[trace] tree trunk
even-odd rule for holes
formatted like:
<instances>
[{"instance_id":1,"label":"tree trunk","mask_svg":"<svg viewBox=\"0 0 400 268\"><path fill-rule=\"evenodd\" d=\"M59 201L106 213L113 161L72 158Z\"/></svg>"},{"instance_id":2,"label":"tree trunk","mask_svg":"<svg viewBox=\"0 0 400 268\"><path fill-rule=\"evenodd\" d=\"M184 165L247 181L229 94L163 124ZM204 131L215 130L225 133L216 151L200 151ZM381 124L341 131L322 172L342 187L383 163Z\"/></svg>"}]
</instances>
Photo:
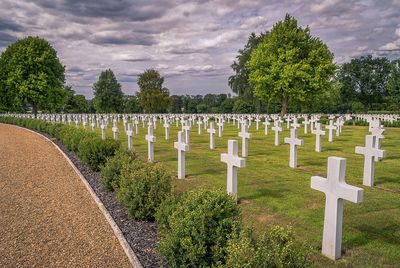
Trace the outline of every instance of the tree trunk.
<instances>
[{"instance_id":1,"label":"tree trunk","mask_svg":"<svg viewBox=\"0 0 400 268\"><path fill-rule=\"evenodd\" d=\"M284 96L282 101L281 110L281 115L282 115L286 114L288 102L288 97L286 96Z\"/></svg>"},{"instance_id":2,"label":"tree trunk","mask_svg":"<svg viewBox=\"0 0 400 268\"><path fill-rule=\"evenodd\" d=\"M34 118L37 118L37 105L34 101L32 104L32 111L34 115Z\"/></svg>"}]
</instances>

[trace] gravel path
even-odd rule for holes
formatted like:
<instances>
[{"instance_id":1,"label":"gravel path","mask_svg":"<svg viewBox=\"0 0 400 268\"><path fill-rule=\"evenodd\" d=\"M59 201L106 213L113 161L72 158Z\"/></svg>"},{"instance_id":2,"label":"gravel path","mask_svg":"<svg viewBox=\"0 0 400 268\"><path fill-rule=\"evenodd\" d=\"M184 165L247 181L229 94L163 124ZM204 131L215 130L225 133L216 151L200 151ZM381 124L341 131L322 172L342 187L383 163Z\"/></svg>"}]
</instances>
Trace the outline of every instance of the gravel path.
<instances>
[{"instance_id":1,"label":"gravel path","mask_svg":"<svg viewBox=\"0 0 400 268\"><path fill-rule=\"evenodd\" d=\"M5 125L0 125L0 267L130 267L129 261L108 223L76 174L64 158L52 144L40 137L30 132L16 127Z\"/></svg>"}]
</instances>

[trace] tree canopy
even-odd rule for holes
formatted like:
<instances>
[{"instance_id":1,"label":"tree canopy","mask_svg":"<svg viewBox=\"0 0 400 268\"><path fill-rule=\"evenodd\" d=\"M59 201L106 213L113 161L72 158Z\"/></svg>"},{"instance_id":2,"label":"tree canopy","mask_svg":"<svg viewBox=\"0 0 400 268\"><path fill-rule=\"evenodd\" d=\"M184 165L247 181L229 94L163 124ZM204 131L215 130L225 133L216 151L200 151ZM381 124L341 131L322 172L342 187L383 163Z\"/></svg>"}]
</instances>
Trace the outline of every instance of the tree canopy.
<instances>
[{"instance_id":1,"label":"tree canopy","mask_svg":"<svg viewBox=\"0 0 400 268\"><path fill-rule=\"evenodd\" d=\"M235 60L231 67L235 73L235 74L229 77L228 83L234 93L241 97L252 98L254 94L253 88L249 83L249 75L250 71L247 65L247 63L250 57L252 52L257 46L264 37L267 36L268 32L264 33L259 34L261 35L256 35L255 33L251 33L246 44L243 49L239 50Z\"/></svg>"},{"instance_id":2,"label":"tree canopy","mask_svg":"<svg viewBox=\"0 0 400 268\"><path fill-rule=\"evenodd\" d=\"M32 105L33 112L36 116L39 107L43 107L49 110L54 110L57 105L63 102L66 95L63 86L65 79L64 73L65 69L61 63L54 48L44 39L37 37L27 37L17 41L9 46L0 56L0 106L8 110L18 110L18 107L27 102Z\"/></svg>"},{"instance_id":3,"label":"tree canopy","mask_svg":"<svg viewBox=\"0 0 400 268\"><path fill-rule=\"evenodd\" d=\"M124 98L124 94L121 89L121 85L118 82L112 70L108 69L109 70L102 71L97 82L93 84L94 97L93 102L94 100L94 106L97 113L119 113L123 111Z\"/></svg>"},{"instance_id":4,"label":"tree canopy","mask_svg":"<svg viewBox=\"0 0 400 268\"><path fill-rule=\"evenodd\" d=\"M258 45L253 51L247 64L250 70L249 79L250 84L254 87L254 95L263 100L269 101L274 99L281 102L281 113L285 113L290 100L303 102L311 96L319 92L324 88L329 86L329 82L334 73L336 67L333 63L333 55L328 48L319 38L311 36L309 27L303 28L299 27L296 19L287 14L284 20L279 22L274 25L271 31L266 37L262 39Z\"/></svg>"},{"instance_id":5,"label":"tree canopy","mask_svg":"<svg viewBox=\"0 0 400 268\"><path fill-rule=\"evenodd\" d=\"M343 103L350 103L354 101L359 101L363 106L366 113L372 106L373 104L382 102L387 94L385 87L389 79L390 69L390 61L385 58L374 58L370 55L352 59L350 62L343 64L338 73L338 79L341 85L341 91Z\"/></svg>"},{"instance_id":6,"label":"tree canopy","mask_svg":"<svg viewBox=\"0 0 400 268\"><path fill-rule=\"evenodd\" d=\"M139 75L138 82L139 89L139 93L137 94L140 105L146 113L166 112L170 102L169 91L167 88L163 88L164 79L159 73L159 72L153 69L148 69Z\"/></svg>"}]
</instances>

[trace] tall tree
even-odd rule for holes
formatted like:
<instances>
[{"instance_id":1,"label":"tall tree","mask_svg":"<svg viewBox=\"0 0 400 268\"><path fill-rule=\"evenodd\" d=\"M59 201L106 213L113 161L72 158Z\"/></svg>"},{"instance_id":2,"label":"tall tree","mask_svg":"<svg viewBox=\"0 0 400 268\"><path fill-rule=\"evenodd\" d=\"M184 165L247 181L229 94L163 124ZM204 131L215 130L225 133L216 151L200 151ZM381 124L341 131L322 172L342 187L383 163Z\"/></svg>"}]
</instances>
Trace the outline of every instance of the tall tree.
<instances>
[{"instance_id":1,"label":"tall tree","mask_svg":"<svg viewBox=\"0 0 400 268\"><path fill-rule=\"evenodd\" d=\"M261 40L257 47L252 52L247 65L250 69L249 80L254 89L255 96L262 100L268 101L273 100L277 100L281 102L281 114L285 114L289 101L304 101L311 96L319 92L328 85L330 78L334 75L335 67L333 63L333 55L328 48L319 38L311 36L309 27L303 28L299 27L296 19L287 13L284 20L275 24L269 34Z\"/></svg>"},{"instance_id":2,"label":"tall tree","mask_svg":"<svg viewBox=\"0 0 400 268\"><path fill-rule=\"evenodd\" d=\"M132 95L126 95L124 99L124 113L140 113L141 111L137 97L138 96Z\"/></svg>"},{"instance_id":3,"label":"tall tree","mask_svg":"<svg viewBox=\"0 0 400 268\"><path fill-rule=\"evenodd\" d=\"M114 74L111 69L109 69L102 72L101 73L97 82L93 86L94 96L94 100L93 98L95 108L97 113L118 113L122 112L123 108L124 100L124 94L121 89L121 85L118 82Z\"/></svg>"},{"instance_id":4,"label":"tall tree","mask_svg":"<svg viewBox=\"0 0 400 268\"><path fill-rule=\"evenodd\" d=\"M383 97L387 95L385 88L387 82L388 82L390 71L390 61L385 58L374 58L370 55L353 59L348 63L343 64L340 69L338 74L338 78L341 84L341 94L343 100L356 100L362 103L365 113L370 109L372 104L382 102Z\"/></svg>"},{"instance_id":5,"label":"tall tree","mask_svg":"<svg viewBox=\"0 0 400 268\"><path fill-rule=\"evenodd\" d=\"M235 73L235 74L229 77L228 83L234 93L236 93L240 97L252 98L254 93L253 92L253 87L249 83L249 75L250 71L247 65L249 59L252 52L257 46L264 37L268 35L268 32L259 34L258 37L255 33L251 33L246 44L244 48L239 50L235 60L231 67Z\"/></svg>"},{"instance_id":6,"label":"tall tree","mask_svg":"<svg viewBox=\"0 0 400 268\"><path fill-rule=\"evenodd\" d=\"M166 112L170 102L169 91L168 89L163 87L164 78L159 74L159 72L153 69L149 69L139 75L138 84L139 88L138 97L139 102L145 113Z\"/></svg>"},{"instance_id":7,"label":"tall tree","mask_svg":"<svg viewBox=\"0 0 400 268\"><path fill-rule=\"evenodd\" d=\"M65 98L65 92L63 86L65 79L64 73L65 69L61 63L54 48L44 39L37 37L27 37L17 41L9 46L0 56L0 90L1 96L0 101L3 107L13 110L16 104L20 104L26 101L32 105L32 110L36 117L38 106L47 107L57 107Z\"/></svg>"}]
</instances>

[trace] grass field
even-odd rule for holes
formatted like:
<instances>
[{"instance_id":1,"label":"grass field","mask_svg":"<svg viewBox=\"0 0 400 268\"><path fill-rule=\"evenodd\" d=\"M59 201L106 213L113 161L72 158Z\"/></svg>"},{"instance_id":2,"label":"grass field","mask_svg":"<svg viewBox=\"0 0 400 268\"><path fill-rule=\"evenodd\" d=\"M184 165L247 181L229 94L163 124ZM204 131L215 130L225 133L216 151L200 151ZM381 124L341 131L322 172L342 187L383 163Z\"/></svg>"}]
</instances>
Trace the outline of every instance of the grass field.
<instances>
[{"instance_id":1,"label":"grass field","mask_svg":"<svg viewBox=\"0 0 400 268\"><path fill-rule=\"evenodd\" d=\"M368 127L344 126L342 135L338 137L334 136L334 141L329 144L327 135L322 138L323 153L314 152L315 135L303 133L303 126L299 130L299 138L304 139L304 145L298 149L298 169L289 168L289 145L283 143L284 137L289 137L289 132L283 123L284 132L280 136L281 146L274 146L274 133L270 130L268 136L264 135L263 124L257 132L254 122L248 131L254 135L249 142L249 155L246 159L246 167L238 170L238 194L245 224L254 227L258 233L272 225L292 225L299 239L307 240L314 250L313 259L315 267L400 267L400 128L388 128L382 141L382 149L386 149L389 156L375 165L375 188L362 186L363 156L355 154L355 146L364 146L365 136L368 132ZM320 255L322 236L325 199L324 194L310 188L310 177L314 175L326 176L327 159L330 155L347 158L346 182L350 184L364 189L364 202L356 204L346 201L344 207L342 259L334 262ZM183 180L176 179L173 183L178 192L196 188L226 188L226 164L220 161L220 154L227 151L227 139L235 139L239 140L239 155L241 150L241 140L238 136L239 129L231 124L225 124L223 138L215 136L216 150L209 150L209 134L202 130L202 135L197 134L197 125L193 127L190 136L189 150L186 154L186 170L187 178ZM177 132L180 128L175 127L175 123L171 123L170 140L166 141L162 125L158 122L155 134L157 139L155 145L155 161L160 162L177 178L177 152L173 147L173 142L177 140ZM133 138L134 149L140 157L147 159L147 142L144 137L147 131L140 122L139 134ZM127 148L127 137L120 122L119 138ZM112 137L111 127L109 125L107 136ZM100 136L101 130L96 129Z\"/></svg>"}]
</instances>

